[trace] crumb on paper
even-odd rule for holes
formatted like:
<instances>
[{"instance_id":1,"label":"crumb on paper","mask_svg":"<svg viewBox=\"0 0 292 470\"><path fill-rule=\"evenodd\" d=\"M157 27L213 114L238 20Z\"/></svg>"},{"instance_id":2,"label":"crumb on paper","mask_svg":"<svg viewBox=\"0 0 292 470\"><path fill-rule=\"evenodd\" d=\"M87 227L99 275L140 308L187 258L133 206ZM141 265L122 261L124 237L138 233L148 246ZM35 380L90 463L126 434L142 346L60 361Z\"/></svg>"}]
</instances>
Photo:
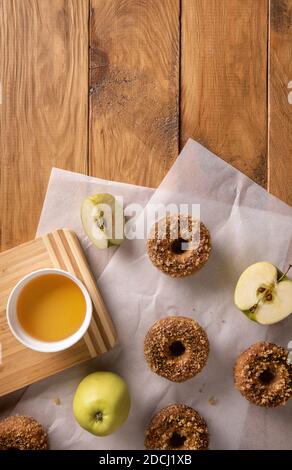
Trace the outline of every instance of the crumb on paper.
<instances>
[{"instance_id":1,"label":"crumb on paper","mask_svg":"<svg viewBox=\"0 0 292 470\"><path fill-rule=\"evenodd\" d=\"M59 406L61 403L61 401L59 397L57 397L53 399L54 404L57 406Z\"/></svg>"},{"instance_id":2,"label":"crumb on paper","mask_svg":"<svg viewBox=\"0 0 292 470\"><path fill-rule=\"evenodd\" d=\"M218 402L218 400L213 396L209 398L208 403L213 406L215 406Z\"/></svg>"},{"instance_id":3,"label":"crumb on paper","mask_svg":"<svg viewBox=\"0 0 292 470\"><path fill-rule=\"evenodd\" d=\"M205 385L207 384L203 383L201 387L199 389L199 393L203 393Z\"/></svg>"}]
</instances>

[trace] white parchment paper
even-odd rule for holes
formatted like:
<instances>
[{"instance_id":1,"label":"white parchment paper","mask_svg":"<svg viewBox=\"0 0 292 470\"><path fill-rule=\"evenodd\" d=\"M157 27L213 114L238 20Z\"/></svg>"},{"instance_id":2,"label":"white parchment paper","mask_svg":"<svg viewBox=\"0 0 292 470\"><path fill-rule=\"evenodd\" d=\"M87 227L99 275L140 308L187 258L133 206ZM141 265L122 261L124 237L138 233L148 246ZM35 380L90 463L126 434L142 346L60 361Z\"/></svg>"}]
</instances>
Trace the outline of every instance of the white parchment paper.
<instances>
[{"instance_id":1,"label":"white parchment paper","mask_svg":"<svg viewBox=\"0 0 292 470\"><path fill-rule=\"evenodd\" d=\"M144 431L152 415L162 407L175 402L187 403L197 409L207 421L210 432L210 449L292 449L292 400L284 407L273 409L263 409L250 404L234 389L232 372L237 355L255 341L268 339L286 347L292 338L292 317L276 325L265 327L251 322L233 306L234 287L241 272L251 263L262 260L271 261L284 270L292 258L291 230L292 226L292 209L267 193L267 192L194 141L190 140L159 188L151 198L150 203L199 203L201 207L201 218L212 232L213 252L206 266L194 276L187 279L172 279L159 272L149 261L145 249L145 240L126 241L117 251L98 278L98 284L118 330L120 346L106 355L29 387L12 412L32 414L48 427L52 448L87 449L143 449ZM175 314L192 316L205 328L209 337L211 350L207 365L198 376L182 384L174 384L154 374L148 369L143 356L143 341L148 328L159 318ZM80 379L87 373L98 368L114 370L122 375L129 384L132 397L132 409L128 420L118 432L106 438L95 438L79 428L72 417L71 404L75 389ZM95 264L100 252L88 251L91 265ZM45 231L56 227L51 210ZM68 198L67 204L63 206L67 214L71 211L72 221L76 216ZM53 405L53 397L61 398L60 406ZM144 222L143 213L135 224L139 227ZM58 227L68 225L60 215ZM49 191L47 199L53 201L54 195Z\"/></svg>"}]
</instances>

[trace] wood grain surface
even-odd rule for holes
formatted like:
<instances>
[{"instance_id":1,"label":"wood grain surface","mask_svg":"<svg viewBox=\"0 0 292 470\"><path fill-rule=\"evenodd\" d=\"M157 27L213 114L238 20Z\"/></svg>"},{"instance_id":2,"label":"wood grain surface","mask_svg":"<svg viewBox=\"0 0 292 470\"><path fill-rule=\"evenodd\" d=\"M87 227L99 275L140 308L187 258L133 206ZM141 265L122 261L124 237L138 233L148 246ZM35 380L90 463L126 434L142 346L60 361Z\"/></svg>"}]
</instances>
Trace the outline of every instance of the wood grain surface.
<instances>
[{"instance_id":1,"label":"wood grain surface","mask_svg":"<svg viewBox=\"0 0 292 470\"><path fill-rule=\"evenodd\" d=\"M292 206L292 91L292 0L270 0L270 45L269 52L270 56L269 77L269 146L268 161L269 173L268 190Z\"/></svg>"},{"instance_id":2,"label":"wood grain surface","mask_svg":"<svg viewBox=\"0 0 292 470\"><path fill-rule=\"evenodd\" d=\"M0 173L0 210L1 218L0 249L6 249L34 237L51 167L56 166L83 172L87 172L87 125L88 111L87 107L88 61L88 0L77 1L71 0L0 0L0 79L2 87L2 104L0 104L0 152L1 158Z\"/></svg>"},{"instance_id":3,"label":"wood grain surface","mask_svg":"<svg viewBox=\"0 0 292 470\"><path fill-rule=\"evenodd\" d=\"M188 137L193 137L264 186L268 183L269 190L291 204L291 106L288 102L289 84L291 80L291 0L4 0L0 0L0 238L0 251L29 239L34 235L52 165L111 179L153 186L158 185Z\"/></svg>"},{"instance_id":4,"label":"wood grain surface","mask_svg":"<svg viewBox=\"0 0 292 470\"><path fill-rule=\"evenodd\" d=\"M199 141L212 151L262 185L266 186L267 172L267 105L266 101L267 85L266 81L267 67L267 1L263 0L182 0L181 74L182 78L181 89L181 144L183 145L189 136Z\"/></svg>"},{"instance_id":5,"label":"wood grain surface","mask_svg":"<svg viewBox=\"0 0 292 470\"><path fill-rule=\"evenodd\" d=\"M178 155L179 113L179 0L92 0L90 42L90 79L91 93L90 98L91 108L90 131L90 172L104 178L151 186L157 186Z\"/></svg>"},{"instance_id":6,"label":"wood grain surface","mask_svg":"<svg viewBox=\"0 0 292 470\"><path fill-rule=\"evenodd\" d=\"M72 232L67 230L59 230L21 245L0 254L0 323L2 360L0 366L0 396L13 391L79 363L90 359L113 348L117 340L115 329L97 287L76 235ZM21 278L34 270L51 267L63 269L77 276L87 288L92 300L93 306L92 320L84 337L75 345L64 351L53 353L41 353L27 348L14 338L7 324L5 311L8 297L12 289Z\"/></svg>"}]
</instances>

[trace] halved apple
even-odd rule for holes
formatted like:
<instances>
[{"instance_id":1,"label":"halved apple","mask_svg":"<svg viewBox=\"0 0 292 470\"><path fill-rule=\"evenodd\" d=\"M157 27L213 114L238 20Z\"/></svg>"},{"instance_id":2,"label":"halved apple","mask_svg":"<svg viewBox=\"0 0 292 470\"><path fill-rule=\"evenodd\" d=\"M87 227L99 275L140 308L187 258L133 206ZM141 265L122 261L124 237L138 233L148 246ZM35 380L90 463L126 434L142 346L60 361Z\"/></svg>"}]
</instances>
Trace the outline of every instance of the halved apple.
<instances>
[{"instance_id":1,"label":"halved apple","mask_svg":"<svg viewBox=\"0 0 292 470\"><path fill-rule=\"evenodd\" d=\"M81 209L81 218L84 230L95 246L101 250L113 245L119 245L123 242L124 236L124 218L123 209L114 196L107 193L102 193L87 197L83 202Z\"/></svg>"},{"instance_id":2,"label":"halved apple","mask_svg":"<svg viewBox=\"0 0 292 470\"><path fill-rule=\"evenodd\" d=\"M248 267L241 275L238 281L235 289L234 300L236 307L252 320L262 324L274 324L284 319L292 313L292 281L276 267L271 262L258 262Z\"/></svg>"}]
</instances>

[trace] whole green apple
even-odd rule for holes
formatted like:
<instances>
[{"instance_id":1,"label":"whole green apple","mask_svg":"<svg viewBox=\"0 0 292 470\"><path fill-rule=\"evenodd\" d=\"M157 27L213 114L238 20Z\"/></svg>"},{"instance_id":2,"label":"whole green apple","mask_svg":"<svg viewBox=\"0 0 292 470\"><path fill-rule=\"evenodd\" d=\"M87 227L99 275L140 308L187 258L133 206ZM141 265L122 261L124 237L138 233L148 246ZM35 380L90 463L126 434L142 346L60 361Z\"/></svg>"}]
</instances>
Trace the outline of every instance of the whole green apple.
<instances>
[{"instance_id":1,"label":"whole green apple","mask_svg":"<svg viewBox=\"0 0 292 470\"><path fill-rule=\"evenodd\" d=\"M97 436L106 436L116 431L124 422L128 416L130 408L130 395L126 382L118 375L111 372L100 371L92 373L83 379L78 386L73 401L73 412L76 419L80 426L89 432Z\"/></svg>"}]
</instances>

